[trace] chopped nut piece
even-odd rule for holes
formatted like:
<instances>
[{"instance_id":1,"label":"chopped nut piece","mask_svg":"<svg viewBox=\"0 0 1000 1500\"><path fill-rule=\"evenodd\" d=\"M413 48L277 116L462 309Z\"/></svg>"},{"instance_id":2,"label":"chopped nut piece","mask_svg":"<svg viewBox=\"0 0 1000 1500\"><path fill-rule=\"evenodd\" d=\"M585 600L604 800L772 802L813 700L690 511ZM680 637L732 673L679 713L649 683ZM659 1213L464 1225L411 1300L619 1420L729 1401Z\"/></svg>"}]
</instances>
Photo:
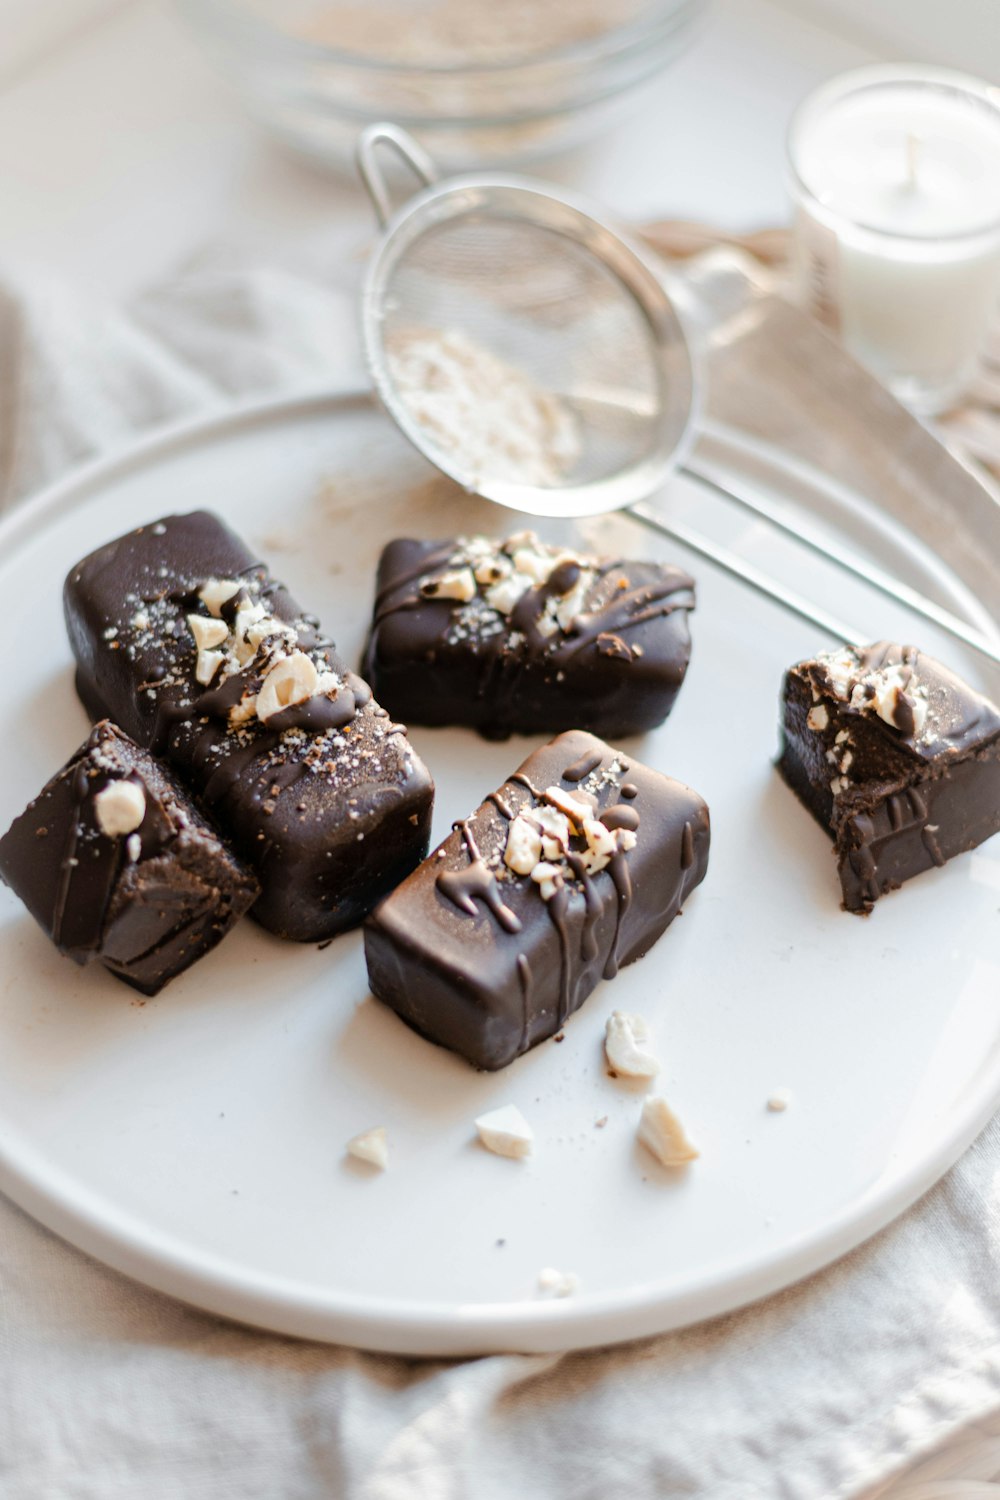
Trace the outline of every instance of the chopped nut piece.
<instances>
[{"instance_id":1,"label":"chopped nut piece","mask_svg":"<svg viewBox=\"0 0 1000 1500\"><path fill-rule=\"evenodd\" d=\"M783 1112L790 1106L793 1097L791 1091L786 1088L778 1088L773 1091L767 1100L767 1109L772 1112Z\"/></svg>"},{"instance_id":2,"label":"chopped nut piece","mask_svg":"<svg viewBox=\"0 0 1000 1500\"><path fill-rule=\"evenodd\" d=\"M615 1010L606 1022L605 1051L609 1065L616 1074L628 1077L652 1079L660 1070L659 1060L643 1045L649 1041L648 1027L642 1017Z\"/></svg>"},{"instance_id":3,"label":"chopped nut piece","mask_svg":"<svg viewBox=\"0 0 1000 1500\"><path fill-rule=\"evenodd\" d=\"M319 675L313 661L302 652L296 651L278 660L268 673L257 696L256 711L258 719L264 723L287 708L309 699L317 690Z\"/></svg>"},{"instance_id":4,"label":"chopped nut piece","mask_svg":"<svg viewBox=\"0 0 1000 1500\"><path fill-rule=\"evenodd\" d=\"M643 1104L638 1131L638 1139L662 1164L669 1167L685 1165L699 1156L698 1150L689 1140L681 1123L663 1096L655 1095L647 1098Z\"/></svg>"},{"instance_id":5,"label":"chopped nut piece","mask_svg":"<svg viewBox=\"0 0 1000 1500\"><path fill-rule=\"evenodd\" d=\"M347 1143L346 1152L354 1158L369 1164L380 1170L385 1170L388 1164L388 1143L387 1130L383 1125L368 1130L354 1137Z\"/></svg>"},{"instance_id":6,"label":"chopped nut piece","mask_svg":"<svg viewBox=\"0 0 1000 1500\"><path fill-rule=\"evenodd\" d=\"M209 579L199 590L198 596L208 609L210 614L218 619L221 615L221 610L223 605L238 592L242 586L237 580L229 580Z\"/></svg>"},{"instance_id":7,"label":"chopped nut piece","mask_svg":"<svg viewBox=\"0 0 1000 1500\"><path fill-rule=\"evenodd\" d=\"M549 786L544 793L545 800L555 807L578 825L582 825L592 818L592 806L580 799L574 797L557 786Z\"/></svg>"},{"instance_id":8,"label":"chopped nut piece","mask_svg":"<svg viewBox=\"0 0 1000 1500\"><path fill-rule=\"evenodd\" d=\"M216 650L204 650L199 652L196 662L195 676L197 681L204 686L208 686L217 671L224 663L226 659L223 652Z\"/></svg>"},{"instance_id":9,"label":"chopped nut piece","mask_svg":"<svg viewBox=\"0 0 1000 1500\"><path fill-rule=\"evenodd\" d=\"M829 717L826 707L822 704L818 704L809 709L806 722L808 727L815 731L821 731L828 727Z\"/></svg>"},{"instance_id":10,"label":"chopped nut piece","mask_svg":"<svg viewBox=\"0 0 1000 1500\"><path fill-rule=\"evenodd\" d=\"M462 568L451 572L447 572L422 584L420 591L428 597L444 599L453 599L462 602L470 602L477 593L476 581L471 568Z\"/></svg>"},{"instance_id":11,"label":"chopped nut piece","mask_svg":"<svg viewBox=\"0 0 1000 1500\"><path fill-rule=\"evenodd\" d=\"M543 900L550 901L563 884L562 871L560 867L546 861L541 861L534 866L531 872L531 879L539 885L539 892Z\"/></svg>"},{"instance_id":12,"label":"chopped nut piece","mask_svg":"<svg viewBox=\"0 0 1000 1500\"><path fill-rule=\"evenodd\" d=\"M486 556L475 565L474 575L478 583L486 586L495 585L511 574L511 563L504 556L498 555L496 557ZM490 543L485 543L488 549Z\"/></svg>"},{"instance_id":13,"label":"chopped nut piece","mask_svg":"<svg viewBox=\"0 0 1000 1500\"><path fill-rule=\"evenodd\" d=\"M513 572L508 576L486 589L485 596L486 603L500 614L509 615L520 599L532 586L530 578L517 572Z\"/></svg>"},{"instance_id":14,"label":"chopped nut piece","mask_svg":"<svg viewBox=\"0 0 1000 1500\"><path fill-rule=\"evenodd\" d=\"M492 1111L476 1119L475 1124L482 1144L492 1153L511 1158L525 1158L532 1153L534 1134L518 1107L507 1105Z\"/></svg>"},{"instance_id":15,"label":"chopped nut piece","mask_svg":"<svg viewBox=\"0 0 1000 1500\"><path fill-rule=\"evenodd\" d=\"M95 817L100 831L110 838L131 834L140 827L145 816L146 806L145 794L142 787L135 782L124 780L117 780L111 782L93 797L93 804Z\"/></svg>"},{"instance_id":16,"label":"chopped nut piece","mask_svg":"<svg viewBox=\"0 0 1000 1500\"><path fill-rule=\"evenodd\" d=\"M222 644L226 639L229 632L228 627L223 620L196 614L188 614L187 621L199 652L210 650Z\"/></svg>"},{"instance_id":17,"label":"chopped nut piece","mask_svg":"<svg viewBox=\"0 0 1000 1500\"><path fill-rule=\"evenodd\" d=\"M537 828L523 816L517 816L510 825L504 856L505 864L517 874L529 875L541 859L542 849L541 835Z\"/></svg>"},{"instance_id":18,"label":"chopped nut piece","mask_svg":"<svg viewBox=\"0 0 1000 1500\"><path fill-rule=\"evenodd\" d=\"M616 852L617 844L615 832L607 828L603 823L596 819L589 818L584 821L583 830L589 849L594 855L610 860L611 856Z\"/></svg>"}]
</instances>

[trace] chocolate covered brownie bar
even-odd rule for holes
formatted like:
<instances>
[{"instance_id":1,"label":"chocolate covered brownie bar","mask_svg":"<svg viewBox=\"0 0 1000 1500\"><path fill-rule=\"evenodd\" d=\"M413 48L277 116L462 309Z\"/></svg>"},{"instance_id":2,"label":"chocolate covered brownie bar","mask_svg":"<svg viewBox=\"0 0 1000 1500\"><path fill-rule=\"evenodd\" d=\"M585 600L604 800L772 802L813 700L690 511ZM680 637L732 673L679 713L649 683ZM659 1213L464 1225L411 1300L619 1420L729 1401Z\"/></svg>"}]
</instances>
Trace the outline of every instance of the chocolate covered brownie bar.
<instances>
[{"instance_id":1,"label":"chocolate covered brownie bar","mask_svg":"<svg viewBox=\"0 0 1000 1500\"><path fill-rule=\"evenodd\" d=\"M370 916L364 931L371 990L421 1034L463 1056L476 1067L495 1071L559 1030L600 981L649 951L706 873L709 847L709 811L697 792L617 752L589 733L572 730L537 750Z\"/></svg>"},{"instance_id":2,"label":"chocolate covered brownie bar","mask_svg":"<svg viewBox=\"0 0 1000 1500\"><path fill-rule=\"evenodd\" d=\"M657 563L600 558L545 544L529 531L496 543L481 536L438 543L398 538L383 550L378 569L376 605L362 670L390 711L411 724L472 726L489 738L505 738L511 733L584 728L599 735L619 737L650 729L667 717L682 683L690 657L689 613L694 607L694 581L677 568Z\"/></svg>"},{"instance_id":3,"label":"chocolate covered brownie bar","mask_svg":"<svg viewBox=\"0 0 1000 1500\"><path fill-rule=\"evenodd\" d=\"M77 689L92 717L113 717L140 743L165 758L225 831L256 873L262 890L252 915L281 936L304 941L327 938L359 922L375 902L417 864L427 849L434 783L400 727L373 700L369 687L342 664L330 640L240 539L210 512L193 512L139 528L95 551L70 572L64 590L66 619L77 664Z\"/></svg>"},{"instance_id":4,"label":"chocolate covered brownie bar","mask_svg":"<svg viewBox=\"0 0 1000 1500\"><path fill-rule=\"evenodd\" d=\"M832 835L846 910L868 914L879 897L916 875L978 845L1000 829L1000 709L934 659L911 647L882 641L869 646L841 649L797 664L784 677L782 747L778 766L781 774L823 828Z\"/></svg>"},{"instance_id":5,"label":"chocolate covered brownie bar","mask_svg":"<svg viewBox=\"0 0 1000 1500\"><path fill-rule=\"evenodd\" d=\"M104 720L0 840L0 876L16 893L59 949L81 966L95 960L142 993L152 995L215 946L256 899L259 888L255 877L226 847L171 774L111 723Z\"/></svg>"}]
</instances>

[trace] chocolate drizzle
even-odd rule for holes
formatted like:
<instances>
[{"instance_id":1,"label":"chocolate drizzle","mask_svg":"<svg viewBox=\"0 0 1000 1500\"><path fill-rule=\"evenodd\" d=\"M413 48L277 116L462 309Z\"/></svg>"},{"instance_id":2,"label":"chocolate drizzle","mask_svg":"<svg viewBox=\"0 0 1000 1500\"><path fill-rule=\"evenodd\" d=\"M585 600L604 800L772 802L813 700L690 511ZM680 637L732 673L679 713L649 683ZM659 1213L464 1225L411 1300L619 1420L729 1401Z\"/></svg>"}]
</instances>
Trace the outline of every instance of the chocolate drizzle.
<instances>
[{"instance_id":1,"label":"chocolate drizzle","mask_svg":"<svg viewBox=\"0 0 1000 1500\"><path fill-rule=\"evenodd\" d=\"M793 666L786 675L783 694L783 745L778 767L796 794L833 839L845 909L866 915L885 892L975 846L1000 828L1000 710L936 661L909 646L885 641L833 653Z\"/></svg>"},{"instance_id":2,"label":"chocolate drizzle","mask_svg":"<svg viewBox=\"0 0 1000 1500\"><path fill-rule=\"evenodd\" d=\"M694 606L693 581L678 569L650 563L584 557L562 561L544 581L528 586L505 612L489 603L496 582L488 568L480 592L456 599L427 593L424 585L457 569L470 576L476 560L457 541L440 544L401 539L388 545L380 560L376 603L362 671L391 710L409 723L467 723L494 739L518 730L561 729L581 723L601 733L628 734L652 727L667 715L683 678L690 650L687 616ZM580 595L578 610L568 619L566 602Z\"/></svg>"},{"instance_id":3,"label":"chocolate drizzle","mask_svg":"<svg viewBox=\"0 0 1000 1500\"><path fill-rule=\"evenodd\" d=\"M286 938L317 942L359 922L375 902L418 862L426 848L433 786L400 725L388 725L365 683L342 663L327 636L223 522L205 511L138 529L97 550L70 573L65 590L66 618L78 664L77 687L92 716L111 715L137 740L165 759L220 821L239 851L266 876L255 917ZM196 681L198 652L185 615L208 608L199 597L207 580L241 581L220 615L232 627L241 597L265 605L267 614L295 631L296 648L308 654L320 676L333 674L330 690L286 707L265 722L231 713L240 704L247 710L267 667L267 638L257 643L258 658L225 678L219 671L207 686ZM108 647L108 627L117 634ZM297 806L304 796L308 816Z\"/></svg>"},{"instance_id":4,"label":"chocolate drizzle","mask_svg":"<svg viewBox=\"0 0 1000 1500\"><path fill-rule=\"evenodd\" d=\"M466 869L457 871L441 871L437 877L437 887L441 894L462 912L473 916L477 915L476 900L481 901L507 933L515 934L521 931L520 919L503 901L496 878L483 860L468 821L464 820L454 826L461 831L470 862Z\"/></svg>"},{"instance_id":5,"label":"chocolate drizzle","mask_svg":"<svg viewBox=\"0 0 1000 1500\"><path fill-rule=\"evenodd\" d=\"M573 730L534 752L441 846L441 858L430 858L377 909L366 926L366 952L371 990L425 1035L457 1051L476 1066L494 1069L559 1031L599 981L645 953L677 913L686 896L706 874L709 833L707 809L694 791L636 764L632 784L641 807L642 832L634 846L619 850L602 869L587 869L593 849L577 834L544 887L528 875L497 868L507 846L509 815L527 814L546 797L535 789L562 786L564 796L594 798L596 815L608 817L623 832L635 833L640 809L619 800L620 756L588 734ZM497 916L497 901L519 919L516 933ZM564 772L586 762L591 770L573 782ZM454 920L454 912L482 918L471 924ZM692 863L682 869L684 842L688 842Z\"/></svg>"},{"instance_id":6,"label":"chocolate drizzle","mask_svg":"<svg viewBox=\"0 0 1000 1500\"><path fill-rule=\"evenodd\" d=\"M576 783L582 781L594 771L601 763L602 757L599 752L592 752L585 755L564 770L562 774L562 779L571 783Z\"/></svg>"}]
</instances>

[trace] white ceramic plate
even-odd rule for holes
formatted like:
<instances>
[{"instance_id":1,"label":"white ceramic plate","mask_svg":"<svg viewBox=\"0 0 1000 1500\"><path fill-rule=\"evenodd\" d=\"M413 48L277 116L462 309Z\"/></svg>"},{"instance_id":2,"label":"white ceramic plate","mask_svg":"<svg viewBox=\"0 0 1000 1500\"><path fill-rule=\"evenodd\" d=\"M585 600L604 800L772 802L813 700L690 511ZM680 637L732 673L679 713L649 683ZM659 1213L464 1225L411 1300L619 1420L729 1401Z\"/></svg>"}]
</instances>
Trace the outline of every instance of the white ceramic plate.
<instances>
[{"instance_id":1,"label":"white ceramic plate","mask_svg":"<svg viewBox=\"0 0 1000 1500\"><path fill-rule=\"evenodd\" d=\"M653 953L594 994L557 1044L549 1041L499 1075L482 1075L417 1037L368 995L359 934L322 949L284 944L246 922L194 970L146 1004L96 966L85 972L62 960L8 891L0 891L0 1187L47 1225L123 1272L205 1308L283 1332L417 1354L561 1349L646 1335L726 1310L783 1286L848 1250L908 1205L956 1159L1000 1101L1000 851L997 842L886 897L868 921L842 913L828 841L773 772L777 695L784 666L826 644L807 626L697 564L699 591L692 670L669 723L628 750L700 789L713 811L710 874ZM362 642L378 548L391 536L504 528L511 518L440 483L365 401L324 397L277 405L159 437L54 489L0 528L4 642L0 822L4 827L86 734L61 621L61 578L78 556L129 527L170 511L211 505L245 534L355 658ZM678 480L664 501L870 633L914 637L976 679L977 664L898 611ZM666 1065L661 1084L702 1149L686 1172L663 1171L633 1141L641 1096L605 1074L600 1045L611 1007L642 1012ZM517 765L533 741L487 744L466 731L416 731L413 738L437 777L436 838ZM974 601L913 541L816 491L817 510L899 573L982 625ZM536 1156L523 1164L491 1156L474 1142L473 1117L506 1101L518 1104L536 1129ZM391 1131L391 1169L377 1176L342 1156L348 1137L381 1122ZM671 554L621 517L582 526L581 539L603 547ZM579 1274L582 1290L563 1301L540 1297L536 1277L547 1265ZM786 1114L768 1113L764 1101L777 1086L794 1093Z\"/></svg>"}]
</instances>

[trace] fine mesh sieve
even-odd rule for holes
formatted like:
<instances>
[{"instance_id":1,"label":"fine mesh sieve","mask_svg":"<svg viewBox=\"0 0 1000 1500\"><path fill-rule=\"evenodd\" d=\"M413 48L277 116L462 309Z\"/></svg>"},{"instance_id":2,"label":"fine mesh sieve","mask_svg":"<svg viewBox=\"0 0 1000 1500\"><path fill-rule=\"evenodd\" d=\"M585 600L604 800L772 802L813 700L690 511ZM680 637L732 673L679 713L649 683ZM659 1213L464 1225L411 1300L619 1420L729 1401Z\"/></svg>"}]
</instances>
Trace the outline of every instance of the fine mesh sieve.
<instances>
[{"instance_id":1,"label":"fine mesh sieve","mask_svg":"<svg viewBox=\"0 0 1000 1500\"><path fill-rule=\"evenodd\" d=\"M362 310L366 352L379 397L405 434L451 478L488 498L533 515L584 516L617 509L651 494L676 464L690 428L695 382L687 343L666 291L633 250L581 206L520 177L460 177L439 185L427 155L398 128L383 124L365 133L359 152L360 170L384 228L390 217L388 194L375 149L391 146L420 178L424 188L393 218L368 273Z\"/></svg>"},{"instance_id":2,"label":"fine mesh sieve","mask_svg":"<svg viewBox=\"0 0 1000 1500\"><path fill-rule=\"evenodd\" d=\"M698 384L684 332L664 285L635 250L581 202L526 177L492 174L458 176L439 183L433 161L401 127L385 123L369 127L359 139L358 167L384 233L366 275L362 308L363 337L372 380L385 409L416 448L462 487L520 512L551 517L583 517L627 507L637 523L679 542L834 638L851 644L879 633L858 631L685 524L644 503L676 469L721 494L1000 664L1000 652L978 630L844 546L832 544L759 496L701 473L692 457ZM394 212L378 154L387 146L420 181L420 190Z\"/></svg>"}]
</instances>

